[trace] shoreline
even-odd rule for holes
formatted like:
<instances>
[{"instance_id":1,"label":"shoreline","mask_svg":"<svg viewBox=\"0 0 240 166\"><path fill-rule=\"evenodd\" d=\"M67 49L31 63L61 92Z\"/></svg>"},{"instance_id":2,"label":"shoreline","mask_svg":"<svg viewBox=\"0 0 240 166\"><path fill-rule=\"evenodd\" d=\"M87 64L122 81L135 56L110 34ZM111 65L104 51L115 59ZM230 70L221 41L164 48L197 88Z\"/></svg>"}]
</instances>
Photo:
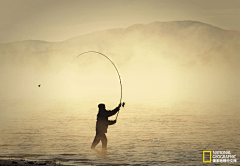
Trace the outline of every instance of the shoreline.
<instances>
[{"instance_id":1,"label":"shoreline","mask_svg":"<svg viewBox=\"0 0 240 166\"><path fill-rule=\"evenodd\" d=\"M42 165L51 166L63 166L62 164L58 163L56 163L56 161L49 160L47 161L34 161L22 159L6 159L0 158L0 166L33 166L31 165L38 166Z\"/></svg>"}]
</instances>

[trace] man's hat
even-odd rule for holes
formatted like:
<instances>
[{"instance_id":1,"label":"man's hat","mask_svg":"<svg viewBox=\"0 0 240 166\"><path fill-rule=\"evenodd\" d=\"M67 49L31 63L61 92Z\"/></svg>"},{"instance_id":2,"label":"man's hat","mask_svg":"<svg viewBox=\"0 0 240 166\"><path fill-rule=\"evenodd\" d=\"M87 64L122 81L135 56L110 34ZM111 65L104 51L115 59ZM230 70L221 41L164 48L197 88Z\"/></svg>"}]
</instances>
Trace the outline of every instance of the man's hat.
<instances>
[{"instance_id":1,"label":"man's hat","mask_svg":"<svg viewBox=\"0 0 240 166\"><path fill-rule=\"evenodd\" d=\"M99 110L100 109L105 108L105 104L101 103L98 105Z\"/></svg>"}]
</instances>

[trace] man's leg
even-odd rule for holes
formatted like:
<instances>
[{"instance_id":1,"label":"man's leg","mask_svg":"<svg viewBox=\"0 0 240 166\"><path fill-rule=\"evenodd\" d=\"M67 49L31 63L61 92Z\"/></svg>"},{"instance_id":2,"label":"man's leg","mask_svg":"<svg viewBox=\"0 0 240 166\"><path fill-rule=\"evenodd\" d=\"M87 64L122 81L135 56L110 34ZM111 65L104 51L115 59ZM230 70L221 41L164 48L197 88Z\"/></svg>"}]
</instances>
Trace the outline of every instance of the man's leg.
<instances>
[{"instance_id":1,"label":"man's leg","mask_svg":"<svg viewBox=\"0 0 240 166\"><path fill-rule=\"evenodd\" d=\"M101 135L102 149L105 150L106 150L107 146L107 138L105 134L106 133L102 133Z\"/></svg>"},{"instance_id":2,"label":"man's leg","mask_svg":"<svg viewBox=\"0 0 240 166\"><path fill-rule=\"evenodd\" d=\"M101 138L99 134L96 132L96 135L94 139L92 144L91 149L95 149L96 145L100 142L100 138Z\"/></svg>"}]
</instances>

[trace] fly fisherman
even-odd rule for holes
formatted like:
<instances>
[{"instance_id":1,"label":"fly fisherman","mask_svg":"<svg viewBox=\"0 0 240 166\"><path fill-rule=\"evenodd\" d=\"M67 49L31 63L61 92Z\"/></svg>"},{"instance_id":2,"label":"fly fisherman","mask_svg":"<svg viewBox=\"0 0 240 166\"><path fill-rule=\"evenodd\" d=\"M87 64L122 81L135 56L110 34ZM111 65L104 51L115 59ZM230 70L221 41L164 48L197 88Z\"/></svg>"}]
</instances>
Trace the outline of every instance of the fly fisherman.
<instances>
[{"instance_id":1,"label":"fly fisherman","mask_svg":"<svg viewBox=\"0 0 240 166\"><path fill-rule=\"evenodd\" d=\"M115 109L111 111L107 111L105 108L105 104L99 104L98 106L99 110L97 115L96 130L96 134L91 147L93 149L95 149L96 145L100 142L101 139L102 145L102 150L106 150L107 146L107 138L105 134L107 131L108 125L112 125L116 123L116 120L112 121L108 120L108 116L109 117L115 114L120 110L121 104L121 102ZM124 107L124 104L123 105Z\"/></svg>"}]
</instances>

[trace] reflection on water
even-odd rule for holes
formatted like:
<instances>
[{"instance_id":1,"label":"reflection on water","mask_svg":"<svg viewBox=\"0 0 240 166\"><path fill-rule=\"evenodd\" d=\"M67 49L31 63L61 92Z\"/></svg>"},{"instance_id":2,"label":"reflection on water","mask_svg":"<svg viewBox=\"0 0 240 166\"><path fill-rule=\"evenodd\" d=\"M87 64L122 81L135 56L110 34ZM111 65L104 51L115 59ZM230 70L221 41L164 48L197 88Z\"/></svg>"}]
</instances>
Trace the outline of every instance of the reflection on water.
<instances>
[{"instance_id":1,"label":"reflection on water","mask_svg":"<svg viewBox=\"0 0 240 166\"><path fill-rule=\"evenodd\" d=\"M91 164L132 164L157 165L161 164L170 165L197 165L202 164L202 151L207 150L227 150L239 157L240 144L239 105L231 102L216 102L208 103L186 102L176 102L172 103L160 102L151 106L127 103L126 107L121 109L117 124L109 127L107 135L108 139L108 150L106 154L99 153L90 149L91 144L95 134L95 122L97 111L97 103L92 104L90 103L75 101L57 101L53 102L45 101L32 102L34 101L8 102L5 101L1 103L0 120L0 158L7 157L23 158L33 160L54 160L63 163L80 165ZM97 148L101 149L101 143Z\"/></svg>"}]
</instances>

